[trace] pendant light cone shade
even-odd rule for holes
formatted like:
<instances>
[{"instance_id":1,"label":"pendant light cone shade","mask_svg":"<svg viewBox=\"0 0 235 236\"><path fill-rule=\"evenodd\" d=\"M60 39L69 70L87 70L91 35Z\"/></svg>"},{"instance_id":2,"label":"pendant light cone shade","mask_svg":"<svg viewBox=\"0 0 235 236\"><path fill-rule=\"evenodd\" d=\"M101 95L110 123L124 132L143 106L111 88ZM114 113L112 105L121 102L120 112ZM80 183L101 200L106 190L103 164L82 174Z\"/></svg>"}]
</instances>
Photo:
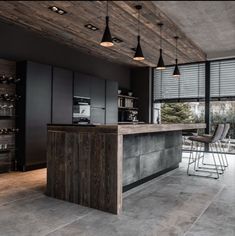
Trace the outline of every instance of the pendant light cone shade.
<instances>
[{"instance_id":1,"label":"pendant light cone shade","mask_svg":"<svg viewBox=\"0 0 235 236\"><path fill-rule=\"evenodd\" d=\"M114 45L112 41L112 38L109 27L109 18L110 17L106 16L106 25L105 29L100 45L101 45L105 47L110 47Z\"/></svg>"},{"instance_id":2,"label":"pendant light cone shade","mask_svg":"<svg viewBox=\"0 0 235 236\"><path fill-rule=\"evenodd\" d=\"M136 51L133 59L137 61L139 61L144 60L144 56L141 48L140 41L140 36L137 37L138 41Z\"/></svg>"},{"instance_id":3,"label":"pendant light cone shade","mask_svg":"<svg viewBox=\"0 0 235 236\"><path fill-rule=\"evenodd\" d=\"M178 65L178 61L176 58L176 62L173 74L174 77L180 77L180 73Z\"/></svg>"},{"instance_id":4,"label":"pendant light cone shade","mask_svg":"<svg viewBox=\"0 0 235 236\"><path fill-rule=\"evenodd\" d=\"M162 49L160 49L160 56L158 61L157 68L156 69L160 70L164 70L165 68L165 66L162 54Z\"/></svg>"},{"instance_id":5,"label":"pendant light cone shade","mask_svg":"<svg viewBox=\"0 0 235 236\"><path fill-rule=\"evenodd\" d=\"M176 36L174 37L176 42L175 51L176 57L175 62L175 66L173 74L174 77L179 78L180 76L180 71L178 65L177 51L178 47L177 46L178 36Z\"/></svg>"}]
</instances>

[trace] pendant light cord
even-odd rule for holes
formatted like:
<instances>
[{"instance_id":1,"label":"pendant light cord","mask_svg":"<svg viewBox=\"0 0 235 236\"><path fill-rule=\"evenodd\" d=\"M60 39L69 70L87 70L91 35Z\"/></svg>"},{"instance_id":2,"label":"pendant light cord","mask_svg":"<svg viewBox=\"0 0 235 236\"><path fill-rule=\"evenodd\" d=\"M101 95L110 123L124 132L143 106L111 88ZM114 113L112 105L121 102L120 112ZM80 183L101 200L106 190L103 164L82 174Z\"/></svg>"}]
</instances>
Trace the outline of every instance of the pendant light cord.
<instances>
[{"instance_id":1,"label":"pendant light cord","mask_svg":"<svg viewBox=\"0 0 235 236\"><path fill-rule=\"evenodd\" d=\"M108 10L108 0L106 2L106 15L107 17L109 13Z\"/></svg>"},{"instance_id":2,"label":"pendant light cord","mask_svg":"<svg viewBox=\"0 0 235 236\"><path fill-rule=\"evenodd\" d=\"M175 51L176 55L176 61L177 59L177 42L178 40L176 36L176 53Z\"/></svg>"},{"instance_id":3,"label":"pendant light cord","mask_svg":"<svg viewBox=\"0 0 235 236\"><path fill-rule=\"evenodd\" d=\"M178 60L178 41L179 37L177 36L174 37L176 42L175 43L175 54L176 64Z\"/></svg>"},{"instance_id":4,"label":"pendant light cord","mask_svg":"<svg viewBox=\"0 0 235 236\"><path fill-rule=\"evenodd\" d=\"M160 49L162 49L162 25L160 25Z\"/></svg>"},{"instance_id":5,"label":"pendant light cord","mask_svg":"<svg viewBox=\"0 0 235 236\"><path fill-rule=\"evenodd\" d=\"M138 9L138 36L140 36L140 9Z\"/></svg>"}]
</instances>

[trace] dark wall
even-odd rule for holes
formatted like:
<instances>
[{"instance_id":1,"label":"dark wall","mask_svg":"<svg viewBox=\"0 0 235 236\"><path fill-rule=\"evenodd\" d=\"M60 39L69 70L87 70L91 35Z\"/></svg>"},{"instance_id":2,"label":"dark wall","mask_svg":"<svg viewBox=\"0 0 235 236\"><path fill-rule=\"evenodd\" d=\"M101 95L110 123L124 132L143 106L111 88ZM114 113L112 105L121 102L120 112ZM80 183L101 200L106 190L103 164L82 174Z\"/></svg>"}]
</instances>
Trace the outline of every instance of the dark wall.
<instances>
[{"instance_id":1,"label":"dark wall","mask_svg":"<svg viewBox=\"0 0 235 236\"><path fill-rule=\"evenodd\" d=\"M21 27L9 24L4 22L0 22L0 58L2 58L20 61L23 60L29 60L38 62L46 64L50 64L58 66L85 73L91 74L104 79L109 79L118 81L120 87L130 88L130 70L128 67L113 63L107 61L96 57L85 54L77 50L49 39L44 38L35 33L30 32Z\"/></svg>"},{"instance_id":2,"label":"dark wall","mask_svg":"<svg viewBox=\"0 0 235 236\"><path fill-rule=\"evenodd\" d=\"M143 68L136 68L131 70L131 88L133 92L134 96L135 96L139 98L138 102L139 112L139 120L147 123L151 123L152 117L152 95L151 97L152 91L152 69L149 67L145 67Z\"/></svg>"}]
</instances>

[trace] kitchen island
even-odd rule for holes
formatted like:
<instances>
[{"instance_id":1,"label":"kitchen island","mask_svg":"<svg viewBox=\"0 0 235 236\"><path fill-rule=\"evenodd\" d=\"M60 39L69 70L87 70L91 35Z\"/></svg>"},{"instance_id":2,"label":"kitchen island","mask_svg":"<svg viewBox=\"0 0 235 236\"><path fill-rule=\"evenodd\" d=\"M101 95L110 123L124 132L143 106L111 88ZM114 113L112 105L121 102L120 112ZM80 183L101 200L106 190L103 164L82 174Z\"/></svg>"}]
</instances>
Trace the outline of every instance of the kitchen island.
<instances>
[{"instance_id":1,"label":"kitchen island","mask_svg":"<svg viewBox=\"0 0 235 236\"><path fill-rule=\"evenodd\" d=\"M93 208L117 214L121 213L122 207L122 195L124 191L143 183L161 174L178 167L182 156L182 130L204 129L206 124L147 124L125 125L108 125L86 126L53 124L48 126L47 157L47 195L56 198L72 202Z\"/></svg>"}]
</instances>

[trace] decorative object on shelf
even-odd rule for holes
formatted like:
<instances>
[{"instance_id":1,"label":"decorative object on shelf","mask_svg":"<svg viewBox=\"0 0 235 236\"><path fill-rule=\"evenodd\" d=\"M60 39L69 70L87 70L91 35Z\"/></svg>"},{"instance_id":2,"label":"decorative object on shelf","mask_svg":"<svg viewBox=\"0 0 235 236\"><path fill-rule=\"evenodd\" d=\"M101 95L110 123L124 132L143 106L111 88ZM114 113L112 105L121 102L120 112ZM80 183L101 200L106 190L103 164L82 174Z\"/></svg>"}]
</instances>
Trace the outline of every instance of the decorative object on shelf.
<instances>
[{"instance_id":1,"label":"decorative object on shelf","mask_svg":"<svg viewBox=\"0 0 235 236\"><path fill-rule=\"evenodd\" d=\"M1 75L0 78L0 83L5 84L12 84L20 82L21 79L19 78L15 78L11 76L9 76L9 77L5 75Z\"/></svg>"},{"instance_id":2,"label":"decorative object on shelf","mask_svg":"<svg viewBox=\"0 0 235 236\"><path fill-rule=\"evenodd\" d=\"M118 95L120 95L122 91L123 90L118 89Z\"/></svg>"},{"instance_id":3,"label":"decorative object on shelf","mask_svg":"<svg viewBox=\"0 0 235 236\"><path fill-rule=\"evenodd\" d=\"M7 150L8 148L8 144L0 144L0 150Z\"/></svg>"},{"instance_id":4,"label":"decorative object on shelf","mask_svg":"<svg viewBox=\"0 0 235 236\"><path fill-rule=\"evenodd\" d=\"M109 27L109 22L108 7L108 1L106 1L106 25L105 29L100 45L106 47L110 47L114 45L112 39L112 38Z\"/></svg>"},{"instance_id":5,"label":"decorative object on shelf","mask_svg":"<svg viewBox=\"0 0 235 236\"><path fill-rule=\"evenodd\" d=\"M2 101L15 102L15 101L20 99L21 96L15 95L17 94L13 95L10 95L7 93L3 94L0 94L0 101Z\"/></svg>"},{"instance_id":6,"label":"decorative object on shelf","mask_svg":"<svg viewBox=\"0 0 235 236\"><path fill-rule=\"evenodd\" d=\"M2 128L4 129L0 129L0 135L4 135L15 134L19 132L19 129L15 128Z\"/></svg>"},{"instance_id":7,"label":"decorative object on shelf","mask_svg":"<svg viewBox=\"0 0 235 236\"><path fill-rule=\"evenodd\" d=\"M173 74L174 77L179 78L180 77L180 73L178 65L177 50L178 49L177 46L178 46L177 43L179 38L180 37L176 36L174 37L176 42L175 51L176 57L175 62L175 66Z\"/></svg>"},{"instance_id":8,"label":"decorative object on shelf","mask_svg":"<svg viewBox=\"0 0 235 236\"><path fill-rule=\"evenodd\" d=\"M129 91L128 94L129 96L133 96L133 92L131 91Z\"/></svg>"},{"instance_id":9,"label":"decorative object on shelf","mask_svg":"<svg viewBox=\"0 0 235 236\"><path fill-rule=\"evenodd\" d=\"M160 54L158 62L157 67L156 69L161 70L165 69L165 66L162 54L162 31L163 23L160 22L158 25L160 29Z\"/></svg>"},{"instance_id":10,"label":"decorative object on shelf","mask_svg":"<svg viewBox=\"0 0 235 236\"><path fill-rule=\"evenodd\" d=\"M140 11L142 8L142 6L141 5L138 5L134 7L138 10L138 30L137 41L137 45L134 57L132 58L137 61L140 61L144 60L144 56L142 50L140 42Z\"/></svg>"}]
</instances>

